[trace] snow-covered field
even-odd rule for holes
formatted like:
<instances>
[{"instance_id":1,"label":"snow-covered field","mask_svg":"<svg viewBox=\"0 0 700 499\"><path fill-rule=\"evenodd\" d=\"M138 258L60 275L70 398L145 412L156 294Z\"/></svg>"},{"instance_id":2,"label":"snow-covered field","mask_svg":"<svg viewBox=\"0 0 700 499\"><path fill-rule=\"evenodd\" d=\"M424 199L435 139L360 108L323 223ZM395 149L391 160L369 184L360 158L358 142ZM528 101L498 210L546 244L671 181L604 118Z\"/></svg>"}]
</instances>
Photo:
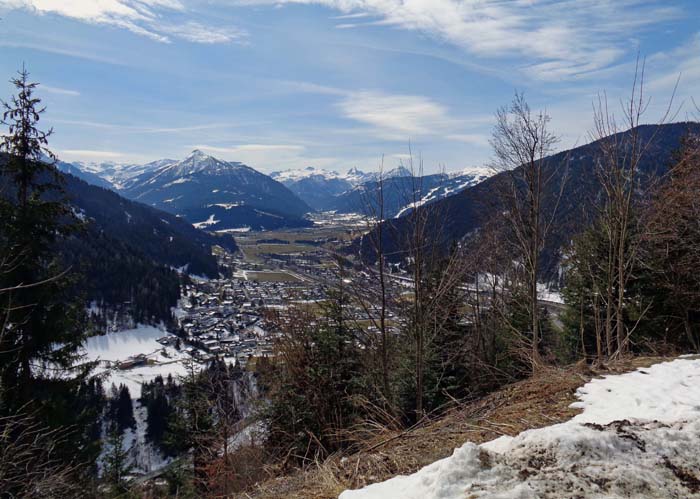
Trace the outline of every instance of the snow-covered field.
<instances>
[{"instance_id":1,"label":"snow-covered field","mask_svg":"<svg viewBox=\"0 0 700 499\"><path fill-rule=\"evenodd\" d=\"M592 380L577 391L579 401L572 405L584 411L568 422L539 429L526 431L514 437L502 437L481 445L466 443L450 457L436 462L409 476L401 476L354 491L344 491L339 499L409 499L486 498L490 499L635 498L700 498L700 361L696 358L681 358L629 373Z\"/></svg>"},{"instance_id":2,"label":"snow-covered field","mask_svg":"<svg viewBox=\"0 0 700 499\"><path fill-rule=\"evenodd\" d=\"M96 372L105 376L104 381L104 387L108 390L112 383L116 385L125 384L128 388L133 398L140 398L142 382L153 380L156 376L161 375L165 378L170 373L173 377L186 374L186 368L182 361L186 356L172 347L164 347L155 340L168 335L166 331L154 326L140 325L136 328L88 338L84 346L85 360L92 361L99 360L113 363L126 360L134 355L145 354L154 364L122 370L115 366L109 367L101 365L97 368ZM167 357L161 353L166 352Z\"/></svg>"},{"instance_id":3,"label":"snow-covered field","mask_svg":"<svg viewBox=\"0 0 700 499\"><path fill-rule=\"evenodd\" d=\"M187 375L187 369L183 361L188 357L171 346L163 346L155 340L159 338L171 335L163 328L147 325L139 325L135 328L88 338L83 347L86 360L93 361L104 361L96 369L96 373L103 376L104 387L108 391L112 384L118 385L123 384L128 387L134 403L134 414L136 421L136 429L126 429L124 437L124 447L129 450L130 460L136 472L146 473L161 468L168 463L145 437L146 425L146 409L137 401L141 394L141 385L145 382L151 381L160 374L165 378L170 374L175 378L179 375ZM140 354L145 355L151 363L141 366L128 369L119 369L115 363ZM101 473L103 460L110 450L105 443L98 464ZM174 313L179 313L182 309L175 309Z\"/></svg>"}]
</instances>

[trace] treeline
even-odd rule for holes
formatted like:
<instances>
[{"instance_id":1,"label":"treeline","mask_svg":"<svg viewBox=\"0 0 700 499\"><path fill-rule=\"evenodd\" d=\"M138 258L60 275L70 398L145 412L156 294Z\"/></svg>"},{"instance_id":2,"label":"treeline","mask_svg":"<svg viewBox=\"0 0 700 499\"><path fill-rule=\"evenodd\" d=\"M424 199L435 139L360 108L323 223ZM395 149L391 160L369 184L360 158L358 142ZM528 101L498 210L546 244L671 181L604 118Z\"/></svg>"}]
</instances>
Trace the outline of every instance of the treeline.
<instances>
[{"instance_id":1,"label":"treeline","mask_svg":"<svg viewBox=\"0 0 700 499\"><path fill-rule=\"evenodd\" d=\"M167 266L178 268L185 267L189 273L213 278L218 276L219 270L217 261L210 250L213 245L219 245L230 251L235 251L236 245L234 238L230 235L215 235L194 228L190 222L179 217L124 198L112 191L91 185L70 175L64 175L64 188L67 199L75 208L85 214L89 219L90 225L100 232L108 235L123 245L128 245L140 253L146 258Z\"/></svg>"},{"instance_id":2,"label":"treeline","mask_svg":"<svg viewBox=\"0 0 700 499\"><path fill-rule=\"evenodd\" d=\"M64 267L70 269L74 283L73 294L101 304L104 309L138 322L171 322L171 308L177 305L181 286L188 278L184 273L182 277L173 267L177 264L185 270L197 274L213 277L219 274L218 264L211 252L211 244L220 244L227 248L236 248L233 239L207 235L175 217L121 198L113 192L92 186L69 175L61 174L54 167L39 174L39 182L56 185L57 189L47 189L40 194L48 201L64 204L70 202L70 213L61 216L59 222L71 228L58 242L56 249ZM13 198L15 186L11 179L2 176L2 195L7 199ZM0 168L10 161L9 155L0 153ZM161 216L172 218L165 221Z\"/></svg>"}]
</instances>

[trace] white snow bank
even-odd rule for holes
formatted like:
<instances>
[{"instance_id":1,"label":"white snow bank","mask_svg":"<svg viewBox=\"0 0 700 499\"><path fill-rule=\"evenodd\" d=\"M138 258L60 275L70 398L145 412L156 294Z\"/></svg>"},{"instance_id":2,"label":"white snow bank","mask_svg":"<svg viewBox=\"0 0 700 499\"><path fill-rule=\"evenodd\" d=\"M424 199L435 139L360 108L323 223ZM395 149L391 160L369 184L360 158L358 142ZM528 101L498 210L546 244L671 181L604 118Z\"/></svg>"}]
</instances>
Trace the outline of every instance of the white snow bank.
<instances>
[{"instance_id":1,"label":"white snow bank","mask_svg":"<svg viewBox=\"0 0 700 499\"><path fill-rule=\"evenodd\" d=\"M166 331L157 327L148 325L138 325L136 328L87 338L83 347L87 360L91 361L98 360L114 361L125 360L131 356L139 354L148 354L163 347L155 340L166 335Z\"/></svg>"},{"instance_id":2,"label":"white snow bank","mask_svg":"<svg viewBox=\"0 0 700 499\"><path fill-rule=\"evenodd\" d=\"M108 390L112 383L116 385L124 384L129 388L132 398L140 397L142 383L151 381L160 375L166 378L170 373L174 378L188 373L183 361L188 356L170 346L165 347L156 341L160 337L171 335L165 330L154 326L140 325L133 329L88 338L84 344L82 353L87 361L107 361L111 363L125 360L141 353L156 363L122 370L112 364L109 368L103 365L98 366L95 372L104 376L104 385Z\"/></svg>"},{"instance_id":3,"label":"white snow bank","mask_svg":"<svg viewBox=\"0 0 700 499\"><path fill-rule=\"evenodd\" d=\"M575 497L580 498L700 498L700 380L700 359L679 359L629 373L593 380L578 390L579 401L572 405L584 411L568 422L522 433L515 437L503 437L481 445L467 443L455 450L452 456L434 463L409 476L401 476L357 490L342 493L340 499L436 499L459 498L522 499Z\"/></svg>"}]
</instances>

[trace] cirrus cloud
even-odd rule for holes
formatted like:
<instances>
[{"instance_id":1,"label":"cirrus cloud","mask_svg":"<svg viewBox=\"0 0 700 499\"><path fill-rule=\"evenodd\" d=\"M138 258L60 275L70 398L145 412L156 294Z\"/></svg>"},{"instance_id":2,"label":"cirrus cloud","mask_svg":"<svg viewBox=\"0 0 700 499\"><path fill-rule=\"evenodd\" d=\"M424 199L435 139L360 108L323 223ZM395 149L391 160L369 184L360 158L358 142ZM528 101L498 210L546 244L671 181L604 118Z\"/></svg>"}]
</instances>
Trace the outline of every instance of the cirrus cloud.
<instances>
[{"instance_id":1,"label":"cirrus cloud","mask_svg":"<svg viewBox=\"0 0 700 499\"><path fill-rule=\"evenodd\" d=\"M26 10L40 14L54 14L88 23L110 25L128 30L136 34L147 37L159 42L168 43L177 38L191 42L208 44L219 43L245 42L248 34L243 30L231 27L206 26L194 21L190 21L183 24L171 24L163 21L163 14L169 12L184 13L188 10L182 0L0 0L0 8Z\"/></svg>"},{"instance_id":2,"label":"cirrus cloud","mask_svg":"<svg viewBox=\"0 0 700 499\"><path fill-rule=\"evenodd\" d=\"M387 26L420 32L461 48L474 55L482 57L505 57L531 78L549 81L577 77L601 70L618 62L623 55L636 48L632 39L644 28L681 17L682 11L679 7L653 4L647 0L450 0L233 0L237 5L255 5L310 4L321 5L340 12L338 28L349 29L367 26Z\"/></svg>"}]
</instances>

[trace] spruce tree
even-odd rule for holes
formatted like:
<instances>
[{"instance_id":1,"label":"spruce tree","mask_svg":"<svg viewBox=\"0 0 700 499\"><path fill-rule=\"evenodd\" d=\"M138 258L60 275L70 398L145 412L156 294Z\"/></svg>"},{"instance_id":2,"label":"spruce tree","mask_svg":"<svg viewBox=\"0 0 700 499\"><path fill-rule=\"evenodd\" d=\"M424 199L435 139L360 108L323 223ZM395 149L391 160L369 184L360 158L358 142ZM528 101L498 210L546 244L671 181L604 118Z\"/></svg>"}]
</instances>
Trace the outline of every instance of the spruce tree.
<instances>
[{"instance_id":1,"label":"spruce tree","mask_svg":"<svg viewBox=\"0 0 700 499\"><path fill-rule=\"evenodd\" d=\"M38 124L45 109L34 93L38 84L29 81L29 73L23 68L11 82L18 93L7 102L0 101L3 111L0 121L7 131L0 140L0 172L0 240L3 256L0 260L0 308L5 319L0 325L0 384L2 388L2 414L17 414L20 410L31 413L49 427L74 426L76 439L65 447L65 458L74 458L87 447L87 435L82 434L85 412L76 413L75 407L79 407L80 388L88 375L87 368L77 371L73 368L86 333L84 304L78 299L70 269L63 268L56 251L57 243L68 235L74 228L72 213L62 196L60 177L54 165L55 158L47 146L52 130L42 131Z\"/></svg>"},{"instance_id":2,"label":"spruce tree","mask_svg":"<svg viewBox=\"0 0 700 499\"><path fill-rule=\"evenodd\" d=\"M109 485L114 496L119 497L128 491L128 486L126 478L131 470L128 454L129 449L125 448L123 436L117 424L111 424L108 431L107 442L108 451L103 460L104 470L103 476Z\"/></svg>"}]
</instances>

